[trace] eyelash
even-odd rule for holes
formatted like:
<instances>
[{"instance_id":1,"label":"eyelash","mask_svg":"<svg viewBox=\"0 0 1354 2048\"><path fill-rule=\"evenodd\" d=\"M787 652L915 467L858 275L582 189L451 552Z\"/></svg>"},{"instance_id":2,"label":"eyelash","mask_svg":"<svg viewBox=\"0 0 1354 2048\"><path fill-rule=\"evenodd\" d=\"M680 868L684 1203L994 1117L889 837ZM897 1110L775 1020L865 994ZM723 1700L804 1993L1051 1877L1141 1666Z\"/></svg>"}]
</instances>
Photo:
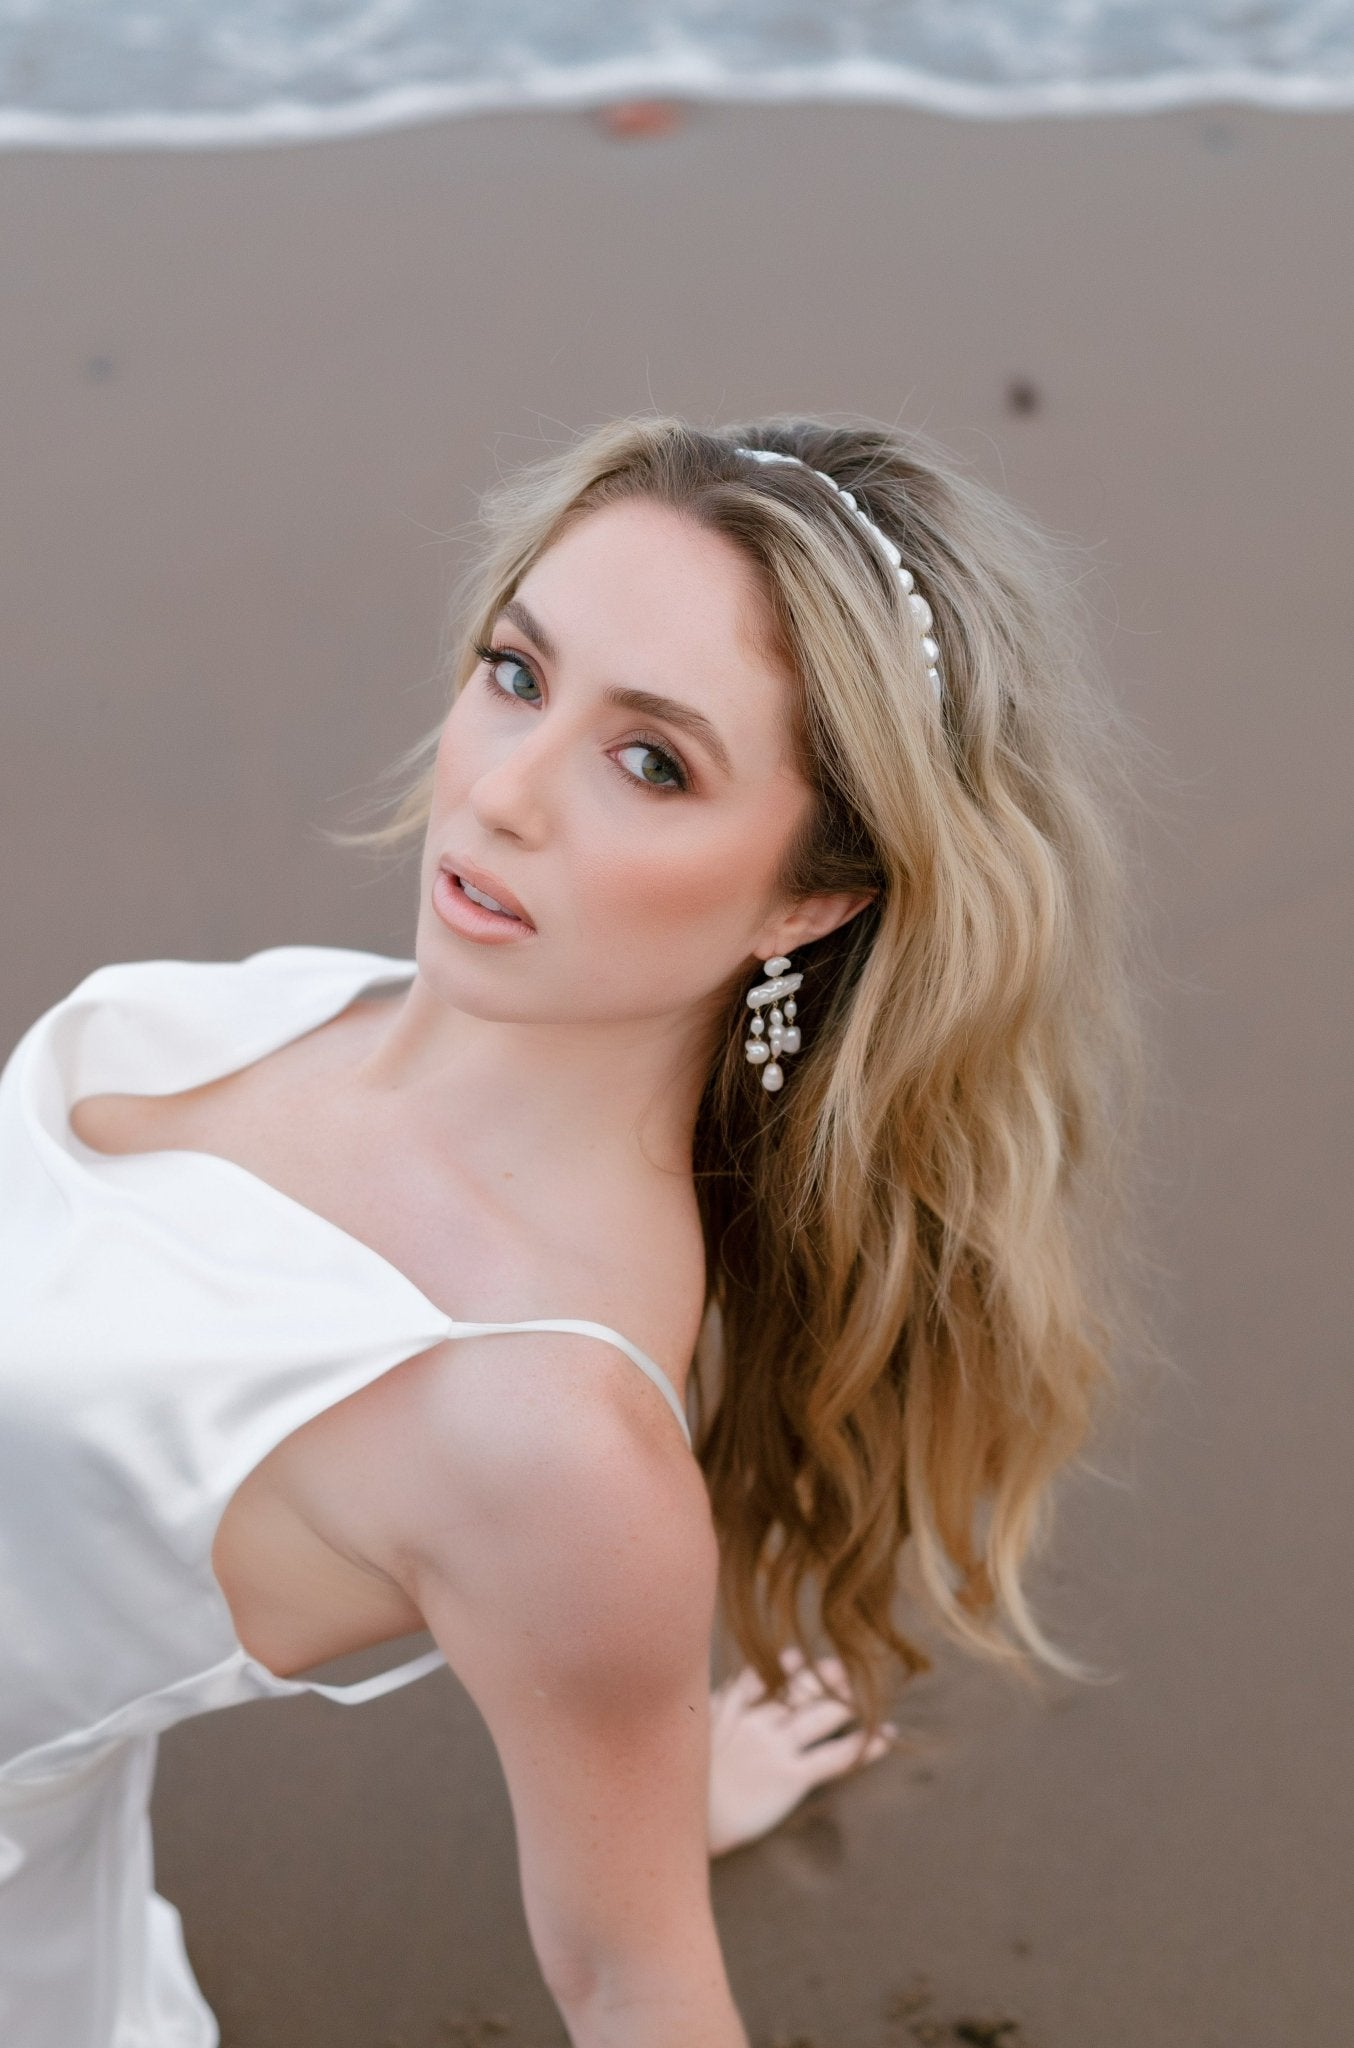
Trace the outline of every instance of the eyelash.
<instances>
[{"instance_id":1,"label":"eyelash","mask_svg":"<svg viewBox=\"0 0 1354 2048\"><path fill-rule=\"evenodd\" d=\"M676 784L661 785L646 782L618 765L618 772L633 786L662 795L689 792L690 778L684 763L666 745L649 735L641 733L634 735L627 745L640 745L659 755L678 777ZM531 664L515 650L499 646L474 643L474 650L487 669L485 685L496 697L512 699L513 693L502 689L493 678L493 670L500 662L509 661L521 667L540 685Z\"/></svg>"}]
</instances>

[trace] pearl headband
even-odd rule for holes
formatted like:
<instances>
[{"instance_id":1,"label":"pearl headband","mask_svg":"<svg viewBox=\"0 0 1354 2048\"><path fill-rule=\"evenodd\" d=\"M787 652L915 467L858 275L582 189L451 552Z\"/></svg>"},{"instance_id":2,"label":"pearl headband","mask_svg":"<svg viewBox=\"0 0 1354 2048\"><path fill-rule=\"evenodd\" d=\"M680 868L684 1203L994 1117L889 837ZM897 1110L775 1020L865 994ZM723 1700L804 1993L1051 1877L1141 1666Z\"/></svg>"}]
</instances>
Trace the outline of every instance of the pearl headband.
<instances>
[{"instance_id":1,"label":"pearl headband","mask_svg":"<svg viewBox=\"0 0 1354 2048\"><path fill-rule=\"evenodd\" d=\"M826 472L811 470L832 488L848 508L860 526L871 535L887 556L897 575L922 637L922 646L927 662L927 674L938 702L942 696L939 643L932 636L933 616L926 599L916 592L914 576L903 565L899 549L859 507L853 494L843 488ZM799 457L775 451L738 447L735 452L761 462L788 462L812 468Z\"/></svg>"}]
</instances>

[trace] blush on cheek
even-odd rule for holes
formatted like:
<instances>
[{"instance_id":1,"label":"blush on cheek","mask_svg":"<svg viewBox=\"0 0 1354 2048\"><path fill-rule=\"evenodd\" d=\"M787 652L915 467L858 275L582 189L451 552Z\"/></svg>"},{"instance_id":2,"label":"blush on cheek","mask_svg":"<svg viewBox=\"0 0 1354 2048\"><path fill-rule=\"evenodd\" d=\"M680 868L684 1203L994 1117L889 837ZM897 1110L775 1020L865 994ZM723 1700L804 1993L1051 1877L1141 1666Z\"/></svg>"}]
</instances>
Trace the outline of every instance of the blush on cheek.
<instances>
[{"instance_id":1,"label":"blush on cheek","mask_svg":"<svg viewBox=\"0 0 1354 2048\"><path fill-rule=\"evenodd\" d=\"M712 958L738 944L737 935L757 913L763 899L759 889L762 879L748 859L748 848L721 849L692 859L617 860L588 896L589 924L598 930L624 934L626 946L660 961L667 952L688 952L693 941L709 947Z\"/></svg>"}]
</instances>

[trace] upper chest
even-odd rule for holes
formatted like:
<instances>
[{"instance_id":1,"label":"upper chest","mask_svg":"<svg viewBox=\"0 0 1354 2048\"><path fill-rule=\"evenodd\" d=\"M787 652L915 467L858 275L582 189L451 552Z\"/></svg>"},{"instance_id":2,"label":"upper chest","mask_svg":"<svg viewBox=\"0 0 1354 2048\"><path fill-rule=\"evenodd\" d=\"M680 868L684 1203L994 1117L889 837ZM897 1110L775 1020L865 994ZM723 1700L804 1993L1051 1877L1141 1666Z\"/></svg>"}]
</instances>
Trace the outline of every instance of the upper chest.
<instances>
[{"instance_id":1,"label":"upper chest","mask_svg":"<svg viewBox=\"0 0 1354 2048\"><path fill-rule=\"evenodd\" d=\"M471 1323L572 1316L605 1323L638 1344L681 1390L694 1348L704 1303L704 1250L696 1210L663 1191L612 1190L542 1173L540 1162L503 1156L475 1181L414 1122L355 1107L342 1078L360 1044L361 1018L345 1016L245 1067L194 1088L167 1095L93 1094L71 1105L70 1128L85 1145L112 1154L181 1149L225 1158L376 1253L450 1319ZM443 1346L327 1405L272 1446L231 1494L218 1525L211 1561L242 1641L272 1669L285 1675L421 1625L385 1570L392 1535L419 1511L408 1477L445 1421L438 1378L454 1369L460 1346Z\"/></svg>"},{"instance_id":2,"label":"upper chest","mask_svg":"<svg viewBox=\"0 0 1354 2048\"><path fill-rule=\"evenodd\" d=\"M82 1143L110 1154L185 1148L226 1158L373 1251L455 1321L506 1321L548 1316L592 1318L621 1329L680 1384L695 1343L705 1299L705 1250L693 1192L688 1188L609 1186L505 1152L473 1179L462 1170L448 1142L429 1137L419 1120L353 1102L343 1086L344 1071L376 1020L361 1005L247 1066L193 1088L166 1095L90 1095L71 1106L70 1126Z\"/></svg>"}]
</instances>

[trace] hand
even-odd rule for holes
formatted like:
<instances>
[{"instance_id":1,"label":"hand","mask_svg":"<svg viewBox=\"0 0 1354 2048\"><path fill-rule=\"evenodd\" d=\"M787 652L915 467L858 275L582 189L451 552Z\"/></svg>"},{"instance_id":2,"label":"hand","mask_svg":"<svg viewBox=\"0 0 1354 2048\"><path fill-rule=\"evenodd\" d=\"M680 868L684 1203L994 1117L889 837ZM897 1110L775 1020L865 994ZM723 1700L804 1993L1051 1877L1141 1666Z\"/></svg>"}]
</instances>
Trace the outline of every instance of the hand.
<instances>
[{"instance_id":1,"label":"hand","mask_svg":"<svg viewBox=\"0 0 1354 2048\"><path fill-rule=\"evenodd\" d=\"M769 1702L754 1670L748 1665L711 1693L711 1763L709 1797L709 1851L712 1858L768 1833L796 1807L811 1788L886 1754L898 1734L896 1723L885 1723L872 1744L863 1744L863 1731L833 1735L855 1717L853 1710L828 1695L795 1646L781 1652L781 1665L792 1673L785 1702ZM846 1693L844 1668L837 1658L819 1660L824 1676Z\"/></svg>"}]
</instances>

